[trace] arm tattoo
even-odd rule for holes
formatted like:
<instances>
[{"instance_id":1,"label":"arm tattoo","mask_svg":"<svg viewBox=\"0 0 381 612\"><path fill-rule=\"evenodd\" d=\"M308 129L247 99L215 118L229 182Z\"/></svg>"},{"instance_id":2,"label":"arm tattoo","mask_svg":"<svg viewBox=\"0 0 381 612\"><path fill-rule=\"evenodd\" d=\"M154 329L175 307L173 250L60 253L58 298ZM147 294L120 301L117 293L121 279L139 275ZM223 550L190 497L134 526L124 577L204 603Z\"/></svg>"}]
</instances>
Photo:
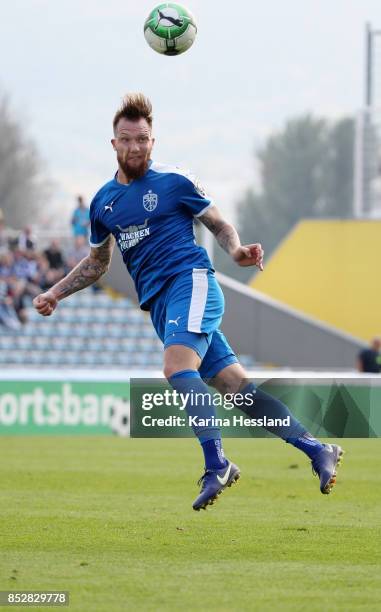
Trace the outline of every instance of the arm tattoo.
<instances>
[{"instance_id":1,"label":"arm tattoo","mask_svg":"<svg viewBox=\"0 0 381 612\"><path fill-rule=\"evenodd\" d=\"M92 248L90 254L81 261L78 264L69 274L51 288L56 298L60 300L96 282L108 269L111 258L114 242L111 236L103 245L97 248Z\"/></svg>"},{"instance_id":2,"label":"arm tattoo","mask_svg":"<svg viewBox=\"0 0 381 612\"><path fill-rule=\"evenodd\" d=\"M241 245L240 240L237 232L233 226L226 223L220 230L216 235L216 238L221 247L229 254L230 254Z\"/></svg>"},{"instance_id":3,"label":"arm tattoo","mask_svg":"<svg viewBox=\"0 0 381 612\"><path fill-rule=\"evenodd\" d=\"M233 226L222 219L214 219L206 213L199 218L205 226L215 235L216 239L222 248L229 254L230 254L241 245L241 243L237 232Z\"/></svg>"}]
</instances>

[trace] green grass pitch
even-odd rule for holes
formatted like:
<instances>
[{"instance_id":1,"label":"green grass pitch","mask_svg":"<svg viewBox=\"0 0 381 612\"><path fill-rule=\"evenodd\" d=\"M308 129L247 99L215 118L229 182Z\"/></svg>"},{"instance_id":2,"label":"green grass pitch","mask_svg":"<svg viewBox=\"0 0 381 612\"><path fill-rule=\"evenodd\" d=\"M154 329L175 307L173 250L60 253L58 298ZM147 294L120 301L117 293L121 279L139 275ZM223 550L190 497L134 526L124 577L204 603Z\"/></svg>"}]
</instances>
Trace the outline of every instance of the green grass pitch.
<instances>
[{"instance_id":1,"label":"green grass pitch","mask_svg":"<svg viewBox=\"0 0 381 612\"><path fill-rule=\"evenodd\" d=\"M338 482L331 496L321 495L307 459L301 453L277 440L225 440L226 453L241 467L242 477L238 484L227 490L210 510L195 513L190 506L198 491L195 482L202 472L201 453L195 440L149 440L110 438L9 437L1 439L0 590L70 590L70 611L112 611L277 610L303 611L340 610L380 610L381 590L381 440L344 440L343 446L347 452L339 472Z\"/></svg>"}]
</instances>

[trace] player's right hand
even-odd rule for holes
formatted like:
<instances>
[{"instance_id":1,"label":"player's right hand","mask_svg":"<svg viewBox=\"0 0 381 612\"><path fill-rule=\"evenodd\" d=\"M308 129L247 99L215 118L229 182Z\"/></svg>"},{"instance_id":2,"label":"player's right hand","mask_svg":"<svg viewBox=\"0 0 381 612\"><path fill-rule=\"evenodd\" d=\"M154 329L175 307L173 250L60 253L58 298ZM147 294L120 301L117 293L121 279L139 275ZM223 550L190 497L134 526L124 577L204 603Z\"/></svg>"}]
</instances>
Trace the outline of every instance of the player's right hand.
<instances>
[{"instance_id":1,"label":"player's right hand","mask_svg":"<svg viewBox=\"0 0 381 612\"><path fill-rule=\"evenodd\" d=\"M33 305L37 312L43 316L49 316L53 313L57 306L58 302L54 295L51 291L47 291L47 292L40 294L33 299Z\"/></svg>"}]
</instances>

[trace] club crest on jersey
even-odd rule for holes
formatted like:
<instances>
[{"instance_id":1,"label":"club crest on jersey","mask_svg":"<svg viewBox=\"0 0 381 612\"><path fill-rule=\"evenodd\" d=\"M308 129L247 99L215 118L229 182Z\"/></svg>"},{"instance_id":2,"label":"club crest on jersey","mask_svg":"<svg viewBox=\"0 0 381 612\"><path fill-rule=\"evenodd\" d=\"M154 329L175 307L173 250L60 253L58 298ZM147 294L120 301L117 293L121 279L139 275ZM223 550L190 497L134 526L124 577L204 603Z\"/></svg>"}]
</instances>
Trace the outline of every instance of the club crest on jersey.
<instances>
[{"instance_id":1,"label":"club crest on jersey","mask_svg":"<svg viewBox=\"0 0 381 612\"><path fill-rule=\"evenodd\" d=\"M158 195L152 192L152 190L149 190L143 197L143 206L146 211L151 212L155 210L158 204Z\"/></svg>"}]
</instances>

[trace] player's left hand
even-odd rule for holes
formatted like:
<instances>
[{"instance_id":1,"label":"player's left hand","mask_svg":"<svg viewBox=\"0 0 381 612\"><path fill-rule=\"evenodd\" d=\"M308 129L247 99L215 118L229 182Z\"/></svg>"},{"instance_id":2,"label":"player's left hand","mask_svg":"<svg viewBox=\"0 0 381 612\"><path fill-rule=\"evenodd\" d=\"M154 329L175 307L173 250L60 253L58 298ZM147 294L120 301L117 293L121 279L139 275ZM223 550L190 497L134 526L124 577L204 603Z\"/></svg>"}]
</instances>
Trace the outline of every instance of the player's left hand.
<instances>
[{"instance_id":1,"label":"player's left hand","mask_svg":"<svg viewBox=\"0 0 381 612\"><path fill-rule=\"evenodd\" d=\"M263 260L264 252L260 243L256 243L254 244L246 245L242 245L236 249L236 250L232 255L234 261L239 265L243 267L255 265L263 272Z\"/></svg>"}]
</instances>

